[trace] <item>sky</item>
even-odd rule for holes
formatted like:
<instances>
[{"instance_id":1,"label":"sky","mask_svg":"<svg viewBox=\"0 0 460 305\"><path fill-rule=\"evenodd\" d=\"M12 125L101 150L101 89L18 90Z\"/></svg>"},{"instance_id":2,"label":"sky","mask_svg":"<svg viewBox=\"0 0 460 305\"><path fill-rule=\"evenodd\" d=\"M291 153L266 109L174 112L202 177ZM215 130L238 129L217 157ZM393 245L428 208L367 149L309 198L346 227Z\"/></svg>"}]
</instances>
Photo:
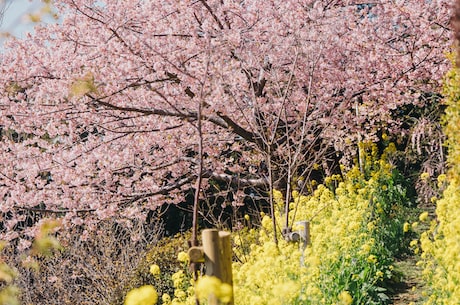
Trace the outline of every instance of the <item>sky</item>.
<instances>
[{"instance_id":1,"label":"sky","mask_svg":"<svg viewBox=\"0 0 460 305\"><path fill-rule=\"evenodd\" d=\"M34 24L27 18L28 13L29 14L38 12L43 5L40 0L0 0L0 8L6 7L7 8L3 17L3 21L0 25L0 33L4 33L6 32L13 35L17 37L24 37L25 33L33 31ZM0 37L0 45L2 45L4 39Z\"/></svg>"}]
</instances>

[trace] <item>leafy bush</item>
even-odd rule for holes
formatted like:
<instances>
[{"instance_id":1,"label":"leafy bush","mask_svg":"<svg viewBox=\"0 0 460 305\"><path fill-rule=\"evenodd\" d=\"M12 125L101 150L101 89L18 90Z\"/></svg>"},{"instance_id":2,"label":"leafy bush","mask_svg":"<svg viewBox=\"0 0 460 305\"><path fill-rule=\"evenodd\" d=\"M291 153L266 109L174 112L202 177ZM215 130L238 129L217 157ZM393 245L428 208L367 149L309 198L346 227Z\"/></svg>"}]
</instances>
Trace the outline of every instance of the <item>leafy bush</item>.
<instances>
[{"instance_id":1,"label":"leafy bush","mask_svg":"<svg viewBox=\"0 0 460 305\"><path fill-rule=\"evenodd\" d=\"M173 236L164 238L148 250L145 261L138 267L139 275L143 278L143 282L146 283L154 284L160 296L166 294L170 296L175 296L175 290L180 286L186 290L190 286L190 282L181 283L179 286L179 278L185 277L189 280L191 275L187 267L188 260L183 257L188 248L188 240L190 240L191 236L190 232L175 234L177 235ZM146 272L153 265L157 265L160 271L158 275ZM180 254L182 260L178 260L178 254ZM176 274L174 278L170 276Z\"/></svg>"}]
</instances>

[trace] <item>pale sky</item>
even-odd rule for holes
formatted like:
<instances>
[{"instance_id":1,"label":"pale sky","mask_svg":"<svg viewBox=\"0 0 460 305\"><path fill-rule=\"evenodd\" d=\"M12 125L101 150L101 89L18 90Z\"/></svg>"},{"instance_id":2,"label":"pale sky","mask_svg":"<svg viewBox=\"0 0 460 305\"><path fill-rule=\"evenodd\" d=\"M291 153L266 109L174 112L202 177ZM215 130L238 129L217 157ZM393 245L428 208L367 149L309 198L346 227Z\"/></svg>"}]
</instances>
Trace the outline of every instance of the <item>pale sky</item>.
<instances>
[{"instance_id":1,"label":"pale sky","mask_svg":"<svg viewBox=\"0 0 460 305\"><path fill-rule=\"evenodd\" d=\"M0 8L6 7L7 8L3 17L3 21L0 27L0 33L4 33L7 32L17 37L24 37L24 34L33 30L34 25L31 21L27 19L27 14L34 13L40 10L43 5L40 0L0 0ZM4 38L0 38L0 46L2 43Z\"/></svg>"}]
</instances>

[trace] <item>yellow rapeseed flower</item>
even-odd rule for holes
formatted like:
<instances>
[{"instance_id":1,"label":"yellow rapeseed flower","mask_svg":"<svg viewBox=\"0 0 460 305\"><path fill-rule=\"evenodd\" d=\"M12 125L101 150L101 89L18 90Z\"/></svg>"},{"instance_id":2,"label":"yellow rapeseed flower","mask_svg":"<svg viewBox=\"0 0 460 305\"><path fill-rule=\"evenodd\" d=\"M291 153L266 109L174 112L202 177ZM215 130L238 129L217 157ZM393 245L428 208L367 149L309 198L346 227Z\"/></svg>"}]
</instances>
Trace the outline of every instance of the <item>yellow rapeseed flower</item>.
<instances>
[{"instance_id":1,"label":"yellow rapeseed flower","mask_svg":"<svg viewBox=\"0 0 460 305\"><path fill-rule=\"evenodd\" d=\"M178 271L174 273L171 277L171 278L173 282L174 287L177 288L184 282L184 276L185 278L184 271L182 270L178 270Z\"/></svg>"},{"instance_id":2,"label":"yellow rapeseed flower","mask_svg":"<svg viewBox=\"0 0 460 305\"><path fill-rule=\"evenodd\" d=\"M377 262L377 258L376 256L371 254L371 255L368 256L367 261L370 263L375 263Z\"/></svg>"},{"instance_id":3,"label":"yellow rapeseed flower","mask_svg":"<svg viewBox=\"0 0 460 305\"><path fill-rule=\"evenodd\" d=\"M420 214L419 219L419 220L423 222L427 220L428 216L428 212L424 212Z\"/></svg>"},{"instance_id":4,"label":"yellow rapeseed flower","mask_svg":"<svg viewBox=\"0 0 460 305\"><path fill-rule=\"evenodd\" d=\"M373 231L375 228L375 221L372 221L367 224L367 228L369 231Z\"/></svg>"},{"instance_id":5,"label":"yellow rapeseed flower","mask_svg":"<svg viewBox=\"0 0 460 305\"><path fill-rule=\"evenodd\" d=\"M171 303L171 298L169 294L165 293L162 296L162 300L163 304L166 304L167 305Z\"/></svg>"},{"instance_id":6,"label":"yellow rapeseed flower","mask_svg":"<svg viewBox=\"0 0 460 305\"><path fill-rule=\"evenodd\" d=\"M368 243L365 244L361 246L360 254L365 254L369 253L371 249L371 245Z\"/></svg>"},{"instance_id":7,"label":"yellow rapeseed flower","mask_svg":"<svg viewBox=\"0 0 460 305\"><path fill-rule=\"evenodd\" d=\"M185 299L187 296L186 292L180 289L175 289L174 294L174 296L181 300Z\"/></svg>"},{"instance_id":8,"label":"yellow rapeseed flower","mask_svg":"<svg viewBox=\"0 0 460 305\"><path fill-rule=\"evenodd\" d=\"M229 303L231 300L233 292L233 289L231 285L223 283L220 287L220 294L219 299L224 303Z\"/></svg>"},{"instance_id":9,"label":"yellow rapeseed flower","mask_svg":"<svg viewBox=\"0 0 460 305\"><path fill-rule=\"evenodd\" d=\"M292 195L293 199L294 199L298 198L300 194L299 193L298 191L294 190L293 192L292 190Z\"/></svg>"},{"instance_id":10,"label":"yellow rapeseed flower","mask_svg":"<svg viewBox=\"0 0 460 305\"><path fill-rule=\"evenodd\" d=\"M353 300L353 299L349 292L347 291L343 291L339 294L338 298L340 302L341 305L348 305L352 304Z\"/></svg>"},{"instance_id":11,"label":"yellow rapeseed flower","mask_svg":"<svg viewBox=\"0 0 460 305\"><path fill-rule=\"evenodd\" d=\"M278 298L279 299L285 301L295 298L301 288L299 283L295 283L297 282L291 280L287 280L282 283L277 283L273 288L273 292Z\"/></svg>"},{"instance_id":12,"label":"yellow rapeseed flower","mask_svg":"<svg viewBox=\"0 0 460 305\"><path fill-rule=\"evenodd\" d=\"M265 215L262 219L262 225L265 229L270 230L272 225L272 220L269 216Z\"/></svg>"},{"instance_id":13,"label":"yellow rapeseed flower","mask_svg":"<svg viewBox=\"0 0 460 305\"><path fill-rule=\"evenodd\" d=\"M283 194L278 190L273 190L273 200L277 203L283 203Z\"/></svg>"},{"instance_id":14,"label":"yellow rapeseed flower","mask_svg":"<svg viewBox=\"0 0 460 305\"><path fill-rule=\"evenodd\" d=\"M425 172L421 174L420 177L421 180L427 180L430 176L430 174L426 172Z\"/></svg>"},{"instance_id":15,"label":"yellow rapeseed flower","mask_svg":"<svg viewBox=\"0 0 460 305\"><path fill-rule=\"evenodd\" d=\"M128 292L125 299L124 305L154 305L156 304L158 299L158 295L154 287L150 285L145 285L138 288L133 289Z\"/></svg>"},{"instance_id":16,"label":"yellow rapeseed flower","mask_svg":"<svg viewBox=\"0 0 460 305\"><path fill-rule=\"evenodd\" d=\"M161 272L159 266L155 264L152 264L150 267L149 272L154 276L159 276Z\"/></svg>"},{"instance_id":17,"label":"yellow rapeseed flower","mask_svg":"<svg viewBox=\"0 0 460 305\"><path fill-rule=\"evenodd\" d=\"M178 253L178 261L183 262L187 262L189 261L189 257L187 253L183 251L182 251Z\"/></svg>"},{"instance_id":18,"label":"yellow rapeseed flower","mask_svg":"<svg viewBox=\"0 0 460 305\"><path fill-rule=\"evenodd\" d=\"M382 136L382 140L386 141L388 139L388 135L385 133L383 133Z\"/></svg>"},{"instance_id":19,"label":"yellow rapeseed flower","mask_svg":"<svg viewBox=\"0 0 460 305\"><path fill-rule=\"evenodd\" d=\"M445 182L446 182L447 178L448 177L444 174L440 174L437 178L439 184L441 184Z\"/></svg>"},{"instance_id":20,"label":"yellow rapeseed flower","mask_svg":"<svg viewBox=\"0 0 460 305\"><path fill-rule=\"evenodd\" d=\"M405 222L403 226L403 232L405 233L409 231L411 227L409 223L407 222Z\"/></svg>"},{"instance_id":21,"label":"yellow rapeseed flower","mask_svg":"<svg viewBox=\"0 0 460 305\"><path fill-rule=\"evenodd\" d=\"M221 282L217 277L211 276L203 276L202 278L198 279L198 280L195 287L196 293L199 299L208 299L209 295L213 295L217 297L218 292L219 293Z\"/></svg>"},{"instance_id":22,"label":"yellow rapeseed flower","mask_svg":"<svg viewBox=\"0 0 460 305\"><path fill-rule=\"evenodd\" d=\"M227 303L231 300L232 296L232 288L229 284L223 283L217 277L211 276L204 276L198 280L195 287L195 291L198 299L203 300L207 300L211 296L213 296L225 303Z\"/></svg>"}]
</instances>

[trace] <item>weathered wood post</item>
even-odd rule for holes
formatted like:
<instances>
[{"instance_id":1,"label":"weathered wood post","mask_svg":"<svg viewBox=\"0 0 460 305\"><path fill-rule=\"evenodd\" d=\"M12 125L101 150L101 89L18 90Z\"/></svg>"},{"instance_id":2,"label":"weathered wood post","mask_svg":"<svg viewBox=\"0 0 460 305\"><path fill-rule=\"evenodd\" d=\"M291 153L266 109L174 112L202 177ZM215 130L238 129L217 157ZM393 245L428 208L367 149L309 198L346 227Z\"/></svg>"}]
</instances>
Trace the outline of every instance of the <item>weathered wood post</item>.
<instances>
[{"instance_id":1,"label":"weathered wood post","mask_svg":"<svg viewBox=\"0 0 460 305\"><path fill-rule=\"evenodd\" d=\"M310 245L311 241L310 234L310 222L308 221L300 221L295 223L297 224L297 225L301 227L301 228L298 233L300 237L302 243L300 247L301 247L301 255L300 262L301 266L304 266L304 262L305 260L304 256L304 252L307 246Z\"/></svg>"},{"instance_id":2,"label":"weathered wood post","mask_svg":"<svg viewBox=\"0 0 460 305\"><path fill-rule=\"evenodd\" d=\"M300 232L299 232L304 245L304 248L306 248L306 246L310 244L311 240L310 239L310 222L308 221L299 221L295 223L300 227L301 227Z\"/></svg>"},{"instance_id":3,"label":"weathered wood post","mask_svg":"<svg viewBox=\"0 0 460 305\"><path fill-rule=\"evenodd\" d=\"M213 276L218 278L223 283L229 284L232 288L232 297L229 303L226 304L234 305L233 295L232 259L231 236L229 232L219 231L216 229L206 229L202 231L202 239L203 247L191 247L188 252L191 262L204 262L205 266L205 274L208 276ZM218 301L216 297L211 296L208 300L208 304L213 305L219 305Z\"/></svg>"},{"instance_id":4,"label":"weathered wood post","mask_svg":"<svg viewBox=\"0 0 460 305\"><path fill-rule=\"evenodd\" d=\"M222 272L223 266L221 256L221 243L219 235L219 231L216 229L206 229L202 231L202 239L203 245L204 259L206 271L206 275L210 276L214 276L222 280Z\"/></svg>"},{"instance_id":5,"label":"weathered wood post","mask_svg":"<svg viewBox=\"0 0 460 305\"><path fill-rule=\"evenodd\" d=\"M229 232L221 231L220 230L219 235L221 243L222 257L222 276L221 280L222 282L230 285L232 289L231 295L232 295L229 305L234 305L233 291L233 287L232 264L232 256L231 235Z\"/></svg>"}]
</instances>

